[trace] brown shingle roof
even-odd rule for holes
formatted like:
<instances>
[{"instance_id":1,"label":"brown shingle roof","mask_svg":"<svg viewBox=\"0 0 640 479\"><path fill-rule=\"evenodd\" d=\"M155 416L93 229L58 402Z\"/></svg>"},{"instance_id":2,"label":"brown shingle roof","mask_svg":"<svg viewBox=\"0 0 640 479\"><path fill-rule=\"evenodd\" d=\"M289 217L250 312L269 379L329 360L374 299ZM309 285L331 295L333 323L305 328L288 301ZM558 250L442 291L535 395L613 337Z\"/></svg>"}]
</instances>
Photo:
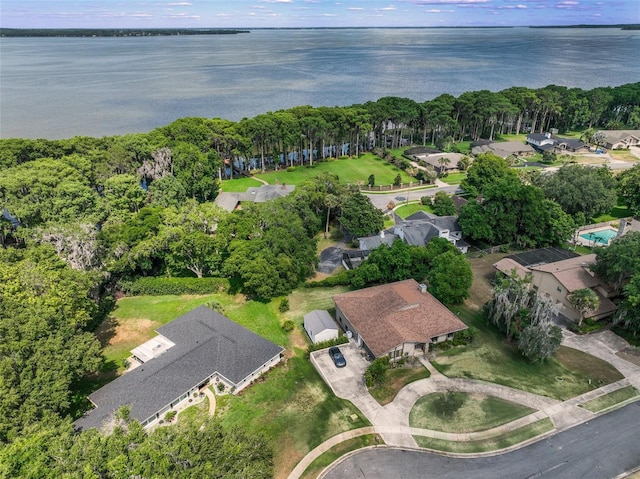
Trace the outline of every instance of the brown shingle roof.
<instances>
[{"instance_id":1,"label":"brown shingle roof","mask_svg":"<svg viewBox=\"0 0 640 479\"><path fill-rule=\"evenodd\" d=\"M600 281L588 270L588 266L595 263L596 254L590 254L538 266L530 267L531 270L545 272L551 274L570 292L586 288L591 288L600 285Z\"/></svg>"},{"instance_id":2,"label":"brown shingle roof","mask_svg":"<svg viewBox=\"0 0 640 479\"><path fill-rule=\"evenodd\" d=\"M428 343L432 338L465 329L466 325L441 303L429 293L421 293L417 282L412 279L363 289L347 293L339 294L333 297L335 304L347 318L375 356L383 355L404 342L417 342Z\"/></svg>"}]
</instances>

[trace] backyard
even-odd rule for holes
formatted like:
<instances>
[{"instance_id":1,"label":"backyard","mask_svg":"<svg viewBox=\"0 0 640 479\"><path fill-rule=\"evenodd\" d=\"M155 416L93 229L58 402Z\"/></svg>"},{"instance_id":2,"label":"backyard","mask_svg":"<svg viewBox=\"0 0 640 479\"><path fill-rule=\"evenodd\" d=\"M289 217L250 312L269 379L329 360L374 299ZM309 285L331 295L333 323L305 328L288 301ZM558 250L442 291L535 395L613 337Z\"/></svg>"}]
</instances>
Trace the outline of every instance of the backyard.
<instances>
[{"instance_id":1,"label":"backyard","mask_svg":"<svg viewBox=\"0 0 640 479\"><path fill-rule=\"evenodd\" d=\"M307 166L297 166L292 172L284 168L277 171L255 174L255 177L275 185L277 181L281 184L298 185L324 171L338 176L342 184L356 184L361 181L365 185L370 175L374 175L376 185L387 186L393 184L396 175L400 174L403 183L408 184L410 180L409 176L403 171L370 153L366 153L357 158L333 159L329 161L323 161L314 163L313 167ZM240 179L224 180L221 187L223 191L244 191L250 186L260 186L260 182L250 178L238 178Z\"/></svg>"},{"instance_id":2,"label":"backyard","mask_svg":"<svg viewBox=\"0 0 640 479\"><path fill-rule=\"evenodd\" d=\"M101 329L104 352L110 366L122 370L123 359L129 356L129 350L154 336L157 327L200 305L215 300L223 306L225 315L249 329L286 348L286 358L281 364L239 395L218 397L216 414L224 424L230 427L236 426L264 433L271 439L275 449L276 478L284 478L304 455L323 441L339 433L350 429L368 426L368 422L351 403L335 397L303 354L308 342L302 327L303 314L314 309L332 308L332 295L344 291L344 288L318 289L297 290L290 297L290 310L285 314L278 312L279 299L266 303L245 300L244 296L219 294L203 296L144 296L123 298L119 300L110 320ZM287 319L293 319L297 326L291 333L285 333L281 325ZM207 414L203 406L185 411L186 417Z\"/></svg>"}]
</instances>

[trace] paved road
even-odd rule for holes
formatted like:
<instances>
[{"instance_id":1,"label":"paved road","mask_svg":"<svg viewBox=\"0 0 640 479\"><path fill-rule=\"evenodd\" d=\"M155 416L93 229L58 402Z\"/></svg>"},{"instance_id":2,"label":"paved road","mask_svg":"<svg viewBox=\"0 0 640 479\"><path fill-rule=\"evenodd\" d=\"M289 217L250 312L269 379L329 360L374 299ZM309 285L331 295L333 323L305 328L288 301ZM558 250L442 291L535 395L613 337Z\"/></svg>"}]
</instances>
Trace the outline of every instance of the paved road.
<instances>
[{"instance_id":1,"label":"paved road","mask_svg":"<svg viewBox=\"0 0 640 479\"><path fill-rule=\"evenodd\" d=\"M397 205L403 203L395 198L399 196L412 200L418 200L423 196L434 196L439 191L444 191L449 194L453 194L459 191L460 189L459 185L447 185L447 186L419 189L414 187L408 194L407 189L405 189L387 193L372 193L362 192L372 201L373 205L382 210L386 210L390 201L393 201Z\"/></svg>"},{"instance_id":2,"label":"paved road","mask_svg":"<svg viewBox=\"0 0 640 479\"><path fill-rule=\"evenodd\" d=\"M385 448L368 449L349 456L324 475L322 479L362 478L373 479L391 478L450 479L527 479L542 478L565 479L609 479L640 466L640 443L638 439L640 426L640 403L636 402L618 410L515 451L494 456L474 458L455 458L424 452Z\"/></svg>"}]
</instances>

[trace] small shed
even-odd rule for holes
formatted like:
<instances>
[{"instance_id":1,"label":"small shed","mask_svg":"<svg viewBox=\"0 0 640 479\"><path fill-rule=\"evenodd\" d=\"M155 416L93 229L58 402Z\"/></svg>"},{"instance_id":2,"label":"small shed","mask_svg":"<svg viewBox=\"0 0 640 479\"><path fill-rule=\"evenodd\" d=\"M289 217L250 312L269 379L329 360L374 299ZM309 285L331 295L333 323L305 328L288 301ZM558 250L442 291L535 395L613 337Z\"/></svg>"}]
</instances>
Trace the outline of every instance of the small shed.
<instances>
[{"instance_id":1,"label":"small shed","mask_svg":"<svg viewBox=\"0 0 640 479\"><path fill-rule=\"evenodd\" d=\"M313 343L316 343L338 338L339 334L339 329L336 323L326 310L315 310L308 313L304 316L304 328Z\"/></svg>"}]
</instances>

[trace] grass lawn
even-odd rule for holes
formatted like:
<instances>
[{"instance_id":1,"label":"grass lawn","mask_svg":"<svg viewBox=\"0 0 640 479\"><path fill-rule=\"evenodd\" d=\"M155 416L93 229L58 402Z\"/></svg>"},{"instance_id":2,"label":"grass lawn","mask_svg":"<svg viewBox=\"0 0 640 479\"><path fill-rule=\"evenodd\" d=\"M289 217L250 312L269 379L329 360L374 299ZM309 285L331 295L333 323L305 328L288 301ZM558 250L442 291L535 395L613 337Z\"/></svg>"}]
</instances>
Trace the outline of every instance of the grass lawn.
<instances>
[{"instance_id":1,"label":"grass lawn","mask_svg":"<svg viewBox=\"0 0 640 479\"><path fill-rule=\"evenodd\" d=\"M335 160L315 163L313 167L301 166L290 172L285 169L254 175L270 184L275 184L276 180L282 183L297 185L325 171L338 176L342 184L354 184L361 181L366 183L372 173L375 177L375 184L388 186L392 184L397 174L401 175L402 183L409 184L409 177L401 170L370 153L366 153L357 158Z\"/></svg>"},{"instance_id":2,"label":"grass lawn","mask_svg":"<svg viewBox=\"0 0 640 479\"><path fill-rule=\"evenodd\" d=\"M526 141L527 133L521 133L517 135L515 134L501 134L503 135L497 134L496 136L496 140L497 142L502 141L515 141L524 142Z\"/></svg>"},{"instance_id":3,"label":"grass lawn","mask_svg":"<svg viewBox=\"0 0 640 479\"><path fill-rule=\"evenodd\" d=\"M384 380L382 383L371 388L369 388L369 392L374 399L383 406L393 401L398 392L406 385L418 380L430 377L429 371L424 366L420 365L416 367L401 367L387 370Z\"/></svg>"},{"instance_id":4,"label":"grass lawn","mask_svg":"<svg viewBox=\"0 0 640 479\"><path fill-rule=\"evenodd\" d=\"M495 438L490 439L461 442L456 442L420 436L413 436L420 447L447 452L458 453L475 453L493 451L503 449L520 443L555 429L549 418L545 418L530 425L525 426Z\"/></svg>"},{"instance_id":5,"label":"grass lawn","mask_svg":"<svg viewBox=\"0 0 640 479\"><path fill-rule=\"evenodd\" d=\"M442 181L446 183L451 185L460 184L460 183L467 175L467 174L463 172L461 173L450 173L445 177L440 178Z\"/></svg>"},{"instance_id":6,"label":"grass lawn","mask_svg":"<svg viewBox=\"0 0 640 479\"><path fill-rule=\"evenodd\" d=\"M535 412L531 408L495 397L478 394L472 394L461 392L452 392L462 401L462 405L451 417L443 416L439 413L438 401L442 399L445 393L438 393L430 394L419 399L413 407L409 417L409 423L411 427L427 429L451 433L466 433L487 430L519 419Z\"/></svg>"},{"instance_id":7,"label":"grass lawn","mask_svg":"<svg viewBox=\"0 0 640 479\"><path fill-rule=\"evenodd\" d=\"M419 211L424 211L430 213L434 213L433 208L427 205L423 205L419 203L410 203L406 205L401 206L393 211L400 217L404 219L413 214Z\"/></svg>"},{"instance_id":8,"label":"grass lawn","mask_svg":"<svg viewBox=\"0 0 640 479\"><path fill-rule=\"evenodd\" d=\"M566 400L596 388L622 379L623 375L607 362L574 349L561 346L554 358L544 363L532 363L525 358L492 327L484 321L482 311L475 311L463 306L454 308L465 323L478 329L475 345L455 348L440 352L432 364L441 372L450 377L463 377L484 380L560 400Z\"/></svg>"},{"instance_id":9,"label":"grass lawn","mask_svg":"<svg viewBox=\"0 0 640 479\"><path fill-rule=\"evenodd\" d=\"M357 437L344 441L334 446L315 459L304 472L301 476L301 479L315 479L329 465L339 458L348 453L365 447L384 444L383 440L378 435L378 441L376 441L376 435L372 434Z\"/></svg>"},{"instance_id":10,"label":"grass lawn","mask_svg":"<svg viewBox=\"0 0 640 479\"><path fill-rule=\"evenodd\" d=\"M124 298L119 300L110 325L102 333L105 340L118 340L105 348L105 355L112 360L128 356L129 350L155 335L155 329L191 309L212 299L219 301L223 306L228 317L266 338L287 348L285 361L238 396L222 396L218 398L216 414L226 426L237 426L254 431L261 431L271 439L275 449L276 477L284 478L304 455L326 439L347 430L371 425L352 404L334 396L302 353L308 344L302 328L303 314L313 309L329 309L333 307L332 296L346 288L299 289L290 296L290 310L284 314L277 312L279 299L266 303L248 301L241 295L234 296L219 294L204 296L149 296ZM280 325L287 318L295 318L297 328L287 335ZM200 408L192 407L181 413L186 418L204 413ZM354 414L359 418L355 422L349 418Z\"/></svg>"},{"instance_id":11,"label":"grass lawn","mask_svg":"<svg viewBox=\"0 0 640 479\"><path fill-rule=\"evenodd\" d=\"M240 177L240 178L228 180L223 180L221 184L220 190L224 192L244 192L250 187L259 187L264 184L254 178L244 177Z\"/></svg>"},{"instance_id":12,"label":"grass lawn","mask_svg":"<svg viewBox=\"0 0 640 479\"><path fill-rule=\"evenodd\" d=\"M217 412L223 424L230 427L239 427L252 431L259 431L272 439L275 450L276 478L285 478L300 460L310 451L318 445L336 434L352 429L371 425L350 402L337 398L320 377L310 362L305 358L297 356L288 359L285 363L268 373L264 381L255 384L237 396L221 396L217 402ZM350 420L352 413L359 418L355 421Z\"/></svg>"},{"instance_id":13,"label":"grass lawn","mask_svg":"<svg viewBox=\"0 0 640 479\"><path fill-rule=\"evenodd\" d=\"M632 216L631 212L629 211L628 207L620 202L613 207L611 211L593 219L593 223L596 223L612 221L623 218L626 218Z\"/></svg>"},{"instance_id":14,"label":"grass lawn","mask_svg":"<svg viewBox=\"0 0 640 479\"><path fill-rule=\"evenodd\" d=\"M613 158L617 160L625 161L630 162L635 162L640 161L638 158L630 153L629 150L608 150L609 155Z\"/></svg>"},{"instance_id":15,"label":"grass lawn","mask_svg":"<svg viewBox=\"0 0 640 479\"><path fill-rule=\"evenodd\" d=\"M628 386L620 389L599 397L585 403L578 405L594 413L602 411L625 401L639 397L639 392L632 386Z\"/></svg>"}]
</instances>

